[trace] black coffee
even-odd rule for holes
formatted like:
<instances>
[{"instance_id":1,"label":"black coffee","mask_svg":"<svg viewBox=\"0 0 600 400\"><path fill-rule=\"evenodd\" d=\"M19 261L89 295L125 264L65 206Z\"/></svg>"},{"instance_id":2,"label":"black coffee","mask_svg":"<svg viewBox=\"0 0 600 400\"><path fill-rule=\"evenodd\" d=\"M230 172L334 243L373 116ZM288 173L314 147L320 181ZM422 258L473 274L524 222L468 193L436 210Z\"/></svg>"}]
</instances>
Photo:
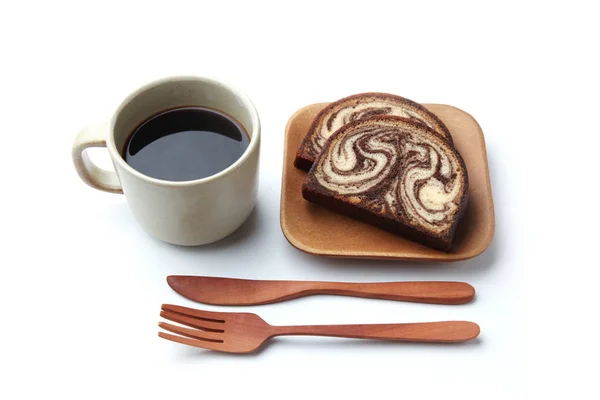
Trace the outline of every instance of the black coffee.
<instances>
[{"instance_id":1,"label":"black coffee","mask_svg":"<svg viewBox=\"0 0 600 400\"><path fill-rule=\"evenodd\" d=\"M227 168L240 158L249 144L249 137L241 125L227 114L212 109L197 107L188 107L165 111L150 118L132 132L124 152L124 159L131 166L140 172L154 178L172 181L186 181L204 178L215 174Z\"/></svg>"}]
</instances>

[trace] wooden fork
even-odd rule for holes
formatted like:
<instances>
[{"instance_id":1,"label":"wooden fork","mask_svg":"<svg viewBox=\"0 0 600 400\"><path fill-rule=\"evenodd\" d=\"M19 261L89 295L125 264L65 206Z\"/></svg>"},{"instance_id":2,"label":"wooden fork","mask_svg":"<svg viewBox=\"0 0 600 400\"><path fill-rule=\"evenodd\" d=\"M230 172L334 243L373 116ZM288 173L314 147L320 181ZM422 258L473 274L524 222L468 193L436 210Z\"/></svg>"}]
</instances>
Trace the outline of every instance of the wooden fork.
<instances>
[{"instance_id":1,"label":"wooden fork","mask_svg":"<svg viewBox=\"0 0 600 400\"><path fill-rule=\"evenodd\" d=\"M366 339L394 340L416 342L461 342L473 339L479 335L480 329L476 323L465 321L454 321L394 324L346 325L286 326L272 326L253 313L211 312L173 305L163 304L160 317L191 327L192 329L159 321L159 327L179 335L162 332L157 333L161 338L188 345L222 352L239 353L247 353L255 351L270 338L281 335L300 335L323 336Z\"/></svg>"}]
</instances>

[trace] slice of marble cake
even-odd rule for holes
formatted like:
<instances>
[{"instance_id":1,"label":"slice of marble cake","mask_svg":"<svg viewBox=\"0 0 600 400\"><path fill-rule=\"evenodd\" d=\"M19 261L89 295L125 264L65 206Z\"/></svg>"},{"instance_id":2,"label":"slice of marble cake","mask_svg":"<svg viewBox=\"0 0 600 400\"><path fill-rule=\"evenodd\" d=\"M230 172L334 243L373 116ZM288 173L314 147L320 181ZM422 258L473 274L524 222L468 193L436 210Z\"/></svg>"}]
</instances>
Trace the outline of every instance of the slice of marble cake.
<instances>
[{"instance_id":1,"label":"slice of marble cake","mask_svg":"<svg viewBox=\"0 0 600 400\"><path fill-rule=\"evenodd\" d=\"M420 122L433 130L440 136L451 142L452 138L446 126L437 116L418 103L402 97L385 93L362 93L343 98L325 107L315 118L297 152L294 164L297 168L308 171L319 154L325 141L337 130L347 123L377 115L394 115Z\"/></svg>"},{"instance_id":2,"label":"slice of marble cake","mask_svg":"<svg viewBox=\"0 0 600 400\"><path fill-rule=\"evenodd\" d=\"M468 178L464 161L454 147L433 130L423 125L401 117L391 116L376 116L345 124L327 140L309 172L302 189L303 198L337 212L362 220L433 248L444 251L450 250L456 227L467 206L468 188Z\"/></svg>"}]
</instances>

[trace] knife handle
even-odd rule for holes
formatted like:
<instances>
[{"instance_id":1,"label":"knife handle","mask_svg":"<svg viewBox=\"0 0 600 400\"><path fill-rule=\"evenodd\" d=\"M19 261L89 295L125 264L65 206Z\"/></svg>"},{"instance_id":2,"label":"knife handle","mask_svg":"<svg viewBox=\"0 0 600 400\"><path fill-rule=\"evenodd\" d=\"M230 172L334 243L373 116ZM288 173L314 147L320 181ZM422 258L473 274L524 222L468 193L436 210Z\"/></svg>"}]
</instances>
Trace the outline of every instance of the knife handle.
<instances>
[{"instance_id":1,"label":"knife handle","mask_svg":"<svg viewBox=\"0 0 600 400\"><path fill-rule=\"evenodd\" d=\"M318 282L318 286L311 290L312 294L327 294L400 301L439 304L464 304L473 300L475 293L475 289L470 284L463 282L435 281L414 281L410 282L389 282L367 283L323 282Z\"/></svg>"}]
</instances>

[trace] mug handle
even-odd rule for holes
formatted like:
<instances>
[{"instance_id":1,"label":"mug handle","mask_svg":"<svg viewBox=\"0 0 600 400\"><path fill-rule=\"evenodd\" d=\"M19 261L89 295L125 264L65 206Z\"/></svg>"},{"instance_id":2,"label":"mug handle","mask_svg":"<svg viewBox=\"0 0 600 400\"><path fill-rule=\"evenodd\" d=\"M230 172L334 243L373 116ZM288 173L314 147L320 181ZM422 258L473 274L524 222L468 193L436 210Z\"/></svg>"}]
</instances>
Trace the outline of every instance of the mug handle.
<instances>
[{"instance_id":1,"label":"mug handle","mask_svg":"<svg viewBox=\"0 0 600 400\"><path fill-rule=\"evenodd\" d=\"M107 124L100 124L85 128L78 133L75 139L72 149L72 157L75 168L81 179L87 184L93 188L109 192L122 194L123 192L120 182L115 172L102 169L93 164L87 153L86 149L90 147L106 147L106 137L108 129Z\"/></svg>"}]
</instances>

